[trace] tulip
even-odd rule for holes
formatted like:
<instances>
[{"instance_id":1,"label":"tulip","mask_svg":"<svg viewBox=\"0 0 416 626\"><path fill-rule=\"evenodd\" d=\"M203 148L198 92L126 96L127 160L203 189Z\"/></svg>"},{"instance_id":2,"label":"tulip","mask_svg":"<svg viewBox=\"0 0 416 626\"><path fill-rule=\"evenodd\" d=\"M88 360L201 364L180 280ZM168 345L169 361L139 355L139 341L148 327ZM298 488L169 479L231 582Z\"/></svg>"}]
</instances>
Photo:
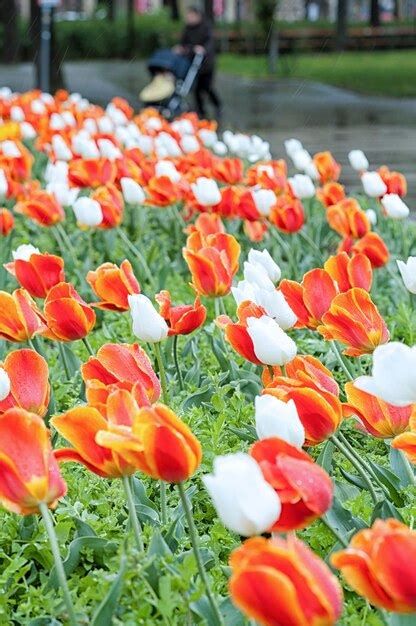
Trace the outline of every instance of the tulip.
<instances>
[{"instance_id":1,"label":"tulip","mask_svg":"<svg viewBox=\"0 0 416 626\"><path fill-rule=\"evenodd\" d=\"M266 217L270 215L271 207L275 205L277 199L274 191L267 189L254 189L251 193L256 208L259 214Z\"/></svg>"},{"instance_id":2,"label":"tulip","mask_svg":"<svg viewBox=\"0 0 416 626\"><path fill-rule=\"evenodd\" d=\"M391 443L392 448L400 450L403 452L412 464L416 465L416 413L415 406L413 403L408 426L410 430L407 432L402 432L393 439ZM399 409L402 411L407 411L406 407Z\"/></svg>"},{"instance_id":3,"label":"tulip","mask_svg":"<svg viewBox=\"0 0 416 626\"><path fill-rule=\"evenodd\" d=\"M327 511L331 507L333 494L333 485L330 477L309 455L276 436L256 442L250 449L250 454L258 463L265 479L275 490L282 504L281 514L269 530L285 532L304 528Z\"/></svg>"},{"instance_id":4,"label":"tulip","mask_svg":"<svg viewBox=\"0 0 416 626\"><path fill-rule=\"evenodd\" d=\"M353 287L359 287L370 292L373 274L370 261L364 254L358 254L350 259L346 252L342 252L334 256L329 257L325 263L324 268L336 283L340 292L344 292Z\"/></svg>"},{"instance_id":5,"label":"tulip","mask_svg":"<svg viewBox=\"0 0 416 626\"><path fill-rule=\"evenodd\" d=\"M6 510L22 515L38 513L42 503L54 509L58 500L66 494L66 485L59 472L59 468L52 451L48 431L43 421L39 416L18 408L12 408L0 415L0 503Z\"/></svg>"},{"instance_id":6,"label":"tulip","mask_svg":"<svg viewBox=\"0 0 416 626\"><path fill-rule=\"evenodd\" d=\"M348 157L351 166L355 171L360 172L364 172L368 170L369 164L368 160L366 156L363 151L358 149L354 149L349 152Z\"/></svg>"},{"instance_id":7,"label":"tulip","mask_svg":"<svg viewBox=\"0 0 416 626\"><path fill-rule=\"evenodd\" d=\"M337 579L323 561L317 556L300 540L290 533L286 538L277 537L272 539L258 537L247 540L231 554L230 563L232 573L229 584L231 598L238 608L246 615L264 626L334 626L342 612L342 591Z\"/></svg>"},{"instance_id":8,"label":"tulip","mask_svg":"<svg viewBox=\"0 0 416 626\"><path fill-rule=\"evenodd\" d=\"M214 213L200 213L193 224L189 226L186 231L189 234L196 231L200 232L205 238L209 235L219 233L225 233L225 227L221 218L218 214Z\"/></svg>"},{"instance_id":9,"label":"tulip","mask_svg":"<svg viewBox=\"0 0 416 626\"><path fill-rule=\"evenodd\" d=\"M14 226L14 218L12 213L8 209L4 208L0 208L0 236L7 237L12 230Z\"/></svg>"},{"instance_id":10,"label":"tulip","mask_svg":"<svg viewBox=\"0 0 416 626\"><path fill-rule=\"evenodd\" d=\"M411 405L403 407L396 407L376 397L357 388L352 382L348 382L345 386L345 390L347 397L347 402L343 407L344 416L349 415L353 415L357 416L364 429L372 435L379 438L391 438L408 430L411 417L416 414L416 406Z\"/></svg>"},{"instance_id":11,"label":"tulip","mask_svg":"<svg viewBox=\"0 0 416 626\"><path fill-rule=\"evenodd\" d=\"M52 138L52 146L55 157L59 160L66 161L70 161L73 157L72 152L63 138L59 135L55 134Z\"/></svg>"},{"instance_id":12,"label":"tulip","mask_svg":"<svg viewBox=\"0 0 416 626\"><path fill-rule=\"evenodd\" d=\"M63 206L72 206L78 196L79 192L79 188L69 188L66 183L58 182L47 183L46 189L48 192L54 195L59 204Z\"/></svg>"},{"instance_id":13,"label":"tulip","mask_svg":"<svg viewBox=\"0 0 416 626\"><path fill-rule=\"evenodd\" d=\"M269 276L267 272L262 265L246 261L244 264L244 277L245 281L250 283L261 289L271 290L275 289L274 285Z\"/></svg>"},{"instance_id":14,"label":"tulip","mask_svg":"<svg viewBox=\"0 0 416 626\"><path fill-rule=\"evenodd\" d=\"M133 332L140 340L152 343L157 343L168 337L169 328L166 322L160 314L155 309L149 298L141 294L128 295L128 301L132 318L133 328Z\"/></svg>"},{"instance_id":15,"label":"tulip","mask_svg":"<svg viewBox=\"0 0 416 626\"><path fill-rule=\"evenodd\" d=\"M5 173L3 169L0 169L0 199L2 200L8 196L9 186L8 180Z\"/></svg>"},{"instance_id":16,"label":"tulip","mask_svg":"<svg viewBox=\"0 0 416 626\"><path fill-rule=\"evenodd\" d=\"M46 327L41 314L34 301L25 289L17 289L11 294L0 290L0 339L16 342L22 342L30 340L35 335L41 332L45 331Z\"/></svg>"},{"instance_id":17,"label":"tulip","mask_svg":"<svg viewBox=\"0 0 416 626\"><path fill-rule=\"evenodd\" d=\"M381 237L376 233L369 232L352 246L351 250L353 254L357 254L361 253L368 257L371 263L373 268L377 268L381 267L387 263L389 259L389 252L385 243Z\"/></svg>"},{"instance_id":18,"label":"tulip","mask_svg":"<svg viewBox=\"0 0 416 626\"><path fill-rule=\"evenodd\" d=\"M272 380L265 380L266 387L263 392L264 395L271 395L280 400L287 402L293 400L305 431L305 442L307 446L316 445L326 440L338 430L342 420L342 407L339 397L339 391L338 386L330 371L315 358L310 356L299 356L286 366L286 378L278 373Z\"/></svg>"},{"instance_id":19,"label":"tulip","mask_svg":"<svg viewBox=\"0 0 416 626\"><path fill-rule=\"evenodd\" d=\"M395 406L404 407L410 404L416 403L416 346L410 347L398 342L391 342L386 345L377 347L373 355L373 370L371 376L361 376L353 383L357 388L381 399Z\"/></svg>"},{"instance_id":20,"label":"tulip","mask_svg":"<svg viewBox=\"0 0 416 626\"><path fill-rule=\"evenodd\" d=\"M298 151L303 149L303 145L302 144L298 139L292 138L284 141L284 144L285 150L287 154L290 158L293 158L293 155Z\"/></svg>"},{"instance_id":21,"label":"tulip","mask_svg":"<svg viewBox=\"0 0 416 626\"><path fill-rule=\"evenodd\" d=\"M112 425L111 429L98 432L96 436L96 441L99 445L119 454L124 460L152 478L175 483L182 482L192 476L201 463L202 453L200 444L187 425L179 419L172 410L162 404L158 404L151 407L143 407L133 417L133 422L131 430L121 426Z\"/></svg>"},{"instance_id":22,"label":"tulip","mask_svg":"<svg viewBox=\"0 0 416 626\"><path fill-rule=\"evenodd\" d=\"M212 174L215 179L225 184L234 185L242 181L244 172L243 169L243 162L238 158L229 158L221 159L214 159L212 169Z\"/></svg>"},{"instance_id":23,"label":"tulip","mask_svg":"<svg viewBox=\"0 0 416 626\"><path fill-rule=\"evenodd\" d=\"M22 408L43 418L47 412L50 396L50 387L48 379L48 366L44 358L32 349L21 349L9 353L0 367L0 414L11 408Z\"/></svg>"},{"instance_id":24,"label":"tulip","mask_svg":"<svg viewBox=\"0 0 416 626\"><path fill-rule=\"evenodd\" d=\"M247 317L247 332L253 344L254 354L261 363L268 365L284 365L289 362L296 356L297 348L295 343L280 327L274 320L266 315L262 315L260 318L252 317Z\"/></svg>"},{"instance_id":25,"label":"tulip","mask_svg":"<svg viewBox=\"0 0 416 626\"><path fill-rule=\"evenodd\" d=\"M217 184L214 180L204 177L198 177L196 182L191 184L192 191L198 203L203 206L213 206L217 204L221 201L221 194Z\"/></svg>"},{"instance_id":26,"label":"tulip","mask_svg":"<svg viewBox=\"0 0 416 626\"><path fill-rule=\"evenodd\" d=\"M339 163L337 163L332 155L329 151L321 152L314 155L313 161L318 171L320 180L322 184L332 181L337 181L340 175L341 167Z\"/></svg>"},{"instance_id":27,"label":"tulip","mask_svg":"<svg viewBox=\"0 0 416 626\"><path fill-rule=\"evenodd\" d=\"M312 180L308 175L297 174L293 177L288 179L291 189L293 193L297 198L302 199L306 199L311 198L315 196L315 187Z\"/></svg>"},{"instance_id":28,"label":"tulip","mask_svg":"<svg viewBox=\"0 0 416 626\"><path fill-rule=\"evenodd\" d=\"M371 226L366 214L360 207L357 201L352 198L345 198L338 203L329 207L327 210L326 216L330 227L343 237L347 237L358 238L362 237L371 230Z\"/></svg>"},{"instance_id":29,"label":"tulip","mask_svg":"<svg viewBox=\"0 0 416 626\"><path fill-rule=\"evenodd\" d=\"M248 332L248 326L247 321L249 317L256 316L259 318L265 314L264 309L252 302L245 300L237 307L237 314L238 322L234 324L229 317L224 315L217 318L216 323L220 328L224 329L225 337L236 352L249 361L258 365L263 363L257 356L254 351L254 343Z\"/></svg>"},{"instance_id":30,"label":"tulip","mask_svg":"<svg viewBox=\"0 0 416 626\"><path fill-rule=\"evenodd\" d=\"M103 213L100 204L95 200L84 196L77 199L74 203L72 207L79 226L82 227L95 227L101 224L103 220Z\"/></svg>"},{"instance_id":31,"label":"tulip","mask_svg":"<svg viewBox=\"0 0 416 626\"><path fill-rule=\"evenodd\" d=\"M297 150L291 155L290 155L294 165L297 170L305 172L307 168L312 162L312 158L308 151L304 148Z\"/></svg>"},{"instance_id":32,"label":"tulip","mask_svg":"<svg viewBox=\"0 0 416 626\"><path fill-rule=\"evenodd\" d=\"M126 177L122 177L120 180L121 187L124 200L126 203L135 204L143 204L146 198L145 194L141 186L137 182L130 178Z\"/></svg>"},{"instance_id":33,"label":"tulip","mask_svg":"<svg viewBox=\"0 0 416 626\"><path fill-rule=\"evenodd\" d=\"M27 290L32 297L45 298L51 288L58 283L64 281L64 262L62 258L48 253L42 253L36 248L29 244L22 244L12 253L14 261L4 265L5 269L16 278L20 285Z\"/></svg>"},{"instance_id":34,"label":"tulip","mask_svg":"<svg viewBox=\"0 0 416 626\"><path fill-rule=\"evenodd\" d=\"M214 462L213 474L204 475L203 482L213 502L221 522L230 530L240 535L249 536L262 533L271 528L279 517L281 510L280 501L273 488L266 482L256 461L247 454L242 452L215 457Z\"/></svg>"},{"instance_id":35,"label":"tulip","mask_svg":"<svg viewBox=\"0 0 416 626\"><path fill-rule=\"evenodd\" d=\"M149 181L146 190L148 198L146 204L158 206L168 206L174 204L180 200L182 193L180 187L167 176L166 175L159 177L152 177Z\"/></svg>"},{"instance_id":36,"label":"tulip","mask_svg":"<svg viewBox=\"0 0 416 626\"><path fill-rule=\"evenodd\" d=\"M387 193L387 187L383 180L378 172L366 172L362 175L361 180L363 185L364 191L368 196L373 197L380 197Z\"/></svg>"},{"instance_id":37,"label":"tulip","mask_svg":"<svg viewBox=\"0 0 416 626\"><path fill-rule=\"evenodd\" d=\"M287 195L282 195L277 198L275 203L271 210L269 218L271 223L275 225L280 231L287 233L293 233L299 231L302 227L304 223L304 212L302 204L298 199L294 199Z\"/></svg>"},{"instance_id":38,"label":"tulip","mask_svg":"<svg viewBox=\"0 0 416 626\"><path fill-rule=\"evenodd\" d=\"M266 439L272 437L277 437L298 448L302 448L305 438L305 430L297 412L296 405L292 399L286 403L271 395L267 394L255 397L255 409L256 431L259 439Z\"/></svg>"},{"instance_id":39,"label":"tulip","mask_svg":"<svg viewBox=\"0 0 416 626\"><path fill-rule=\"evenodd\" d=\"M380 201L387 216L396 219L403 219L409 216L410 210L408 206L406 205L398 194L391 193L387 193L382 197Z\"/></svg>"},{"instance_id":40,"label":"tulip","mask_svg":"<svg viewBox=\"0 0 416 626\"><path fill-rule=\"evenodd\" d=\"M105 310L119 311L120 312L129 310L128 296L134 294L140 294L140 285L134 275L132 267L128 260L124 260L119 267L112 263L106 262L99 266L96 270L88 272L86 279L96 295L100 298L99 302L92 305Z\"/></svg>"},{"instance_id":41,"label":"tulip","mask_svg":"<svg viewBox=\"0 0 416 626\"><path fill-rule=\"evenodd\" d=\"M281 292L275 289L271 282L269 287L259 287L255 284L245 280L238 283L237 287L232 287L232 293L238 306L245 301L253 302L263 308L267 315L275 320L284 331L294 326L297 320L297 317L289 306Z\"/></svg>"},{"instance_id":42,"label":"tulip","mask_svg":"<svg viewBox=\"0 0 416 626\"><path fill-rule=\"evenodd\" d=\"M123 197L122 195L115 185L111 183L107 183L105 186L97 187L90 198L98 202L101 208L103 218L99 225L103 229L109 229L119 226L122 220L124 208Z\"/></svg>"},{"instance_id":43,"label":"tulip","mask_svg":"<svg viewBox=\"0 0 416 626\"><path fill-rule=\"evenodd\" d=\"M400 172L390 171L387 166L382 166L384 167L379 168L378 172L387 187L387 194L396 194L402 197L406 195L407 191L407 183L405 177Z\"/></svg>"},{"instance_id":44,"label":"tulip","mask_svg":"<svg viewBox=\"0 0 416 626\"><path fill-rule=\"evenodd\" d=\"M411 257L408 258L406 263L400 259L396 261L403 280L405 286L409 292L416 295L416 257Z\"/></svg>"},{"instance_id":45,"label":"tulip","mask_svg":"<svg viewBox=\"0 0 416 626\"><path fill-rule=\"evenodd\" d=\"M360 595L365 597L371 604L396 613L414 613L416 609L416 579L412 565L416 552L416 532L401 522L395 519L377 519L371 528L361 530L352 537L348 548L332 554L331 559L333 566L340 570L348 584Z\"/></svg>"},{"instance_id":46,"label":"tulip","mask_svg":"<svg viewBox=\"0 0 416 626\"><path fill-rule=\"evenodd\" d=\"M280 285L280 289L284 296L288 304L296 316L298 321L295 326L298 328L306 327L314 329L318 326L323 316L329 309L333 300L338 293L337 286L333 279L327 271L320 269L314 269L305 274L301 284L295 281L284 279Z\"/></svg>"},{"instance_id":47,"label":"tulip","mask_svg":"<svg viewBox=\"0 0 416 626\"><path fill-rule=\"evenodd\" d=\"M160 160L155 165L155 173L156 177L160 178L161 177L165 177L170 178L171 182L176 183L180 181L181 175L176 168L173 162L166 160Z\"/></svg>"},{"instance_id":48,"label":"tulip","mask_svg":"<svg viewBox=\"0 0 416 626\"><path fill-rule=\"evenodd\" d=\"M373 209L367 209L365 212L366 215L369 221L372 226L377 224L377 214L375 210Z\"/></svg>"},{"instance_id":49,"label":"tulip","mask_svg":"<svg viewBox=\"0 0 416 626\"><path fill-rule=\"evenodd\" d=\"M87 336L94 326L96 319L95 311L82 299L73 286L69 283L61 282L51 288L46 297L44 304L44 316L49 330L43 334L49 338L61 341L72 341L82 339Z\"/></svg>"},{"instance_id":50,"label":"tulip","mask_svg":"<svg viewBox=\"0 0 416 626\"><path fill-rule=\"evenodd\" d=\"M16 213L22 214L36 222L41 226L51 226L62 221L66 217L63 209L54 196L46 191L39 189L37 189L30 192L27 198L17 203L14 209Z\"/></svg>"},{"instance_id":51,"label":"tulip","mask_svg":"<svg viewBox=\"0 0 416 626\"><path fill-rule=\"evenodd\" d=\"M206 319L206 307L201 304L199 297L196 298L193 305L183 305L172 307L171 297L169 291L164 290L154 297L160 306L160 314L169 325L168 336L177 335L186 335L191 333L203 325Z\"/></svg>"},{"instance_id":52,"label":"tulip","mask_svg":"<svg viewBox=\"0 0 416 626\"><path fill-rule=\"evenodd\" d=\"M376 347L388 341L389 337L389 332L385 323L369 294L365 290L358 288L352 288L346 292L339 294L333 300L329 309L322 317L322 325L317 329L326 340L335 340L340 341L349 347L343 353L354 357L373 352Z\"/></svg>"},{"instance_id":53,"label":"tulip","mask_svg":"<svg viewBox=\"0 0 416 626\"><path fill-rule=\"evenodd\" d=\"M68 177L71 184L77 187L90 187L94 188L113 183L117 174L117 168L114 162L105 158L77 158L71 160L69 164Z\"/></svg>"},{"instance_id":54,"label":"tulip","mask_svg":"<svg viewBox=\"0 0 416 626\"><path fill-rule=\"evenodd\" d=\"M316 195L319 201L326 207L328 207L338 203L345 198L345 192L344 188L340 183L336 182L329 182L324 184L322 188L316 190Z\"/></svg>"},{"instance_id":55,"label":"tulip","mask_svg":"<svg viewBox=\"0 0 416 626\"><path fill-rule=\"evenodd\" d=\"M192 286L199 295L203 295L216 297L228 294L231 288L232 280L238 269L238 261L240 254L240 246L234 236L223 233L219 233L205 237L198 232L194 232L188 237L186 246L183 250L183 255L192 274Z\"/></svg>"},{"instance_id":56,"label":"tulip","mask_svg":"<svg viewBox=\"0 0 416 626\"><path fill-rule=\"evenodd\" d=\"M277 263L273 260L269 252L265 249L261 251L251 248L248 254L248 262L254 265L261 265L266 272L271 281L275 283L279 281L281 276L281 270Z\"/></svg>"}]
</instances>

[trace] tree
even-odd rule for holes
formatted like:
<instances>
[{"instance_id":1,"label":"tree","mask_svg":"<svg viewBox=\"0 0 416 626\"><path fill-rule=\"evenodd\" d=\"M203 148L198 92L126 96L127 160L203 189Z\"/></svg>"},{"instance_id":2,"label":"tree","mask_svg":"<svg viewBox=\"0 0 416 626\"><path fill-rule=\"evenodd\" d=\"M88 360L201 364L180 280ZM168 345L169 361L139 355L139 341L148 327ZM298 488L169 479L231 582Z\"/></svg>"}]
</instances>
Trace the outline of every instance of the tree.
<instances>
[{"instance_id":1,"label":"tree","mask_svg":"<svg viewBox=\"0 0 416 626\"><path fill-rule=\"evenodd\" d=\"M0 20L3 26L4 34L4 44L2 54L2 61L6 63L13 63L17 61L19 49L18 13L17 6L15 0L1 0L0 5Z\"/></svg>"},{"instance_id":2,"label":"tree","mask_svg":"<svg viewBox=\"0 0 416 626\"><path fill-rule=\"evenodd\" d=\"M347 36L348 16L348 0L338 0L337 13L337 40L336 44L337 50L344 50L346 45Z\"/></svg>"},{"instance_id":3,"label":"tree","mask_svg":"<svg viewBox=\"0 0 416 626\"><path fill-rule=\"evenodd\" d=\"M376 27L380 25L380 9L379 0L370 0L370 22L371 26Z\"/></svg>"},{"instance_id":4,"label":"tree","mask_svg":"<svg viewBox=\"0 0 416 626\"><path fill-rule=\"evenodd\" d=\"M259 22L265 41L268 53L268 57L269 73L275 73L277 68L278 52L277 32L275 26L275 15L278 3L277 0L258 0L255 5L256 15L257 21Z\"/></svg>"}]
</instances>

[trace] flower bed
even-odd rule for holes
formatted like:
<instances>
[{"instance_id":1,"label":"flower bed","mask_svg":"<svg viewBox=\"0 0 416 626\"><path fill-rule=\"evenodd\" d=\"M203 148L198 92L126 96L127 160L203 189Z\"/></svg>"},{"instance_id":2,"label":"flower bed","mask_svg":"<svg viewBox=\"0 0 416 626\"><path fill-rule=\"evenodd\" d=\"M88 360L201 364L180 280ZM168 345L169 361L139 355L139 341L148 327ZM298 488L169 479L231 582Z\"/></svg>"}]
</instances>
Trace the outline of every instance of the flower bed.
<instances>
[{"instance_id":1,"label":"flower bed","mask_svg":"<svg viewBox=\"0 0 416 626\"><path fill-rule=\"evenodd\" d=\"M0 538L1 624L110 624L307 625L410 624L416 609L416 586L412 556L416 549L414 472L416 432L416 317L414 312L416 228L409 217L404 176L385 167L374 170L360 150L348 156L362 183L362 193L352 196L340 182L341 168L328 151L311 156L296 138L285 142L287 158L272 159L268 143L257 136L217 132L216 125L188 113L170 124L153 109L136 114L125 101L116 97L104 111L76 94L0 93L0 241L3 267L0 272L0 498L2 506Z\"/></svg>"}]
</instances>

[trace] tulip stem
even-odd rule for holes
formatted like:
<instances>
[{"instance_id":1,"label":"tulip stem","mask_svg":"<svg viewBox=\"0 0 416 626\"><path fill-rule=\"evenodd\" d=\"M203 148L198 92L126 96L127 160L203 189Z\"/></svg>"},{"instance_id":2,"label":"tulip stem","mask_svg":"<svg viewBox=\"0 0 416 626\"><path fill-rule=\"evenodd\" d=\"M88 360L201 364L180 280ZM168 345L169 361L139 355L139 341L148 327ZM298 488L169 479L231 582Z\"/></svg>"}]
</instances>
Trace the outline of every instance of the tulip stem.
<instances>
[{"instance_id":1,"label":"tulip stem","mask_svg":"<svg viewBox=\"0 0 416 626\"><path fill-rule=\"evenodd\" d=\"M61 359L64 367L66 377L68 381L71 380L70 370L67 358L63 347L61 342L59 340L58 343L58 348L60 356Z\"/></svg>"},{"instance_id":2,"label":"tulip stem","mask_svg":"<svg viewBox=\"0 0 416 626\"><path fill-rule=\"evenodd\" d=\"M349 367L343 358L335 341L330 341L330 344L334 354L336 357L342 369L350 381L353 381L355 377L354 376Z\"/></svg>"},{"instance_id":3,"label":"tulip stem","mask_svg":"<svg viewBox=\"0 0 416 626\"><path fill-rule=\"evenodd\" d=\"M76 616L69 590L65 572L53 523L48 507L45 503L41 502L39 505L39 509L42 515L44 524L48 537L54 560L55 567L60 586L62 590L67 611L68 612L69 622L71 626L77 626L78 622Z\"/></svg>"},{"instance_id":4,"label":"tulip stem","mask_svg":"<svg viewBox=\"0 0 416 626\"><path fill-rule=\"evenodd\" d=\"M153 291L155 287L153 276L148 265L144 256L136 247L130 240L126 234L122 229L118 227L117 231L120 237L132 253L139 261L143 267L146 277Z\"/></svg>"},{"instance_id":5,"label":"tulip stem","mask_svg":"<svg viewBox=\"0 0 416 626\"><path fill-rule=\"evenodd\" d=\"M376 492L364 468L361 463L361 461L359 462L355 455L351 453L347 446L335 435L333 435L329 438L336 447L337 447L350 462L357 471L360 476L367 487L373 500L374 504L378 504L379 500Z\"/></svg>"},{"instance_id":6,"label":"tulip stem","mask_svg":"<svg viewBox=\"0 0 416 626\"><path fill-rule=\"evenodd\" d=\"M130 520L133 530L137 547L140 552L143 552L144 548L142 540L140 523L137 517L131 486L130 477L128 476L123 476L122 479L124 489L126 497L126 500L129 512L129 516Z\"/></svg>"},{"instance_id":7,"label":"tulip stem","mask_svg":"<svg viewBox=\"0 0 416 626\"><path fill-rule=\"evenodd\" d=\"M299 237L305 241L315 253L322 264L322 260L323 262L322 254L320 249L314 241L302 230L300 230L299 233Z\"/></svg>"},{"instance_id":8,"label":"tulip stem","mask_svg":"<svg viewBox=\"0 0 416 626\"><path fill-rule=\"evenodd\" d=\"M95 356L94 350L93 350L91 345L87 337L83 337L82 340L90 356Z\"/></svg>"},{"instance_id":9,"label":"tulip stem","mask_svg":"<svg viewBox=\"0 0 416 626\"><path fill-rule=\"evenodd\" d=\"M162 393L162 399L164 404L168 404L169 400L167 385L166 373L161 352L159 343L154 343L153 345L157 363L159 371ZM160 487L160 495L161 517L162 524L165 525L167 521L167 508L166 485L164 481L159 481Z\"/></svg>"},{"instance_id":10,"label":"tulip stem","mask_svg":"<svg viewBox=\"0 0 416 626\"><path fill-rule=\"evenodd\" d=\"M183 380L182 375L179 364L177 349L178 339L178 335L175 335L173 339L173 355L175 366L177 373L179 385L181 392L183 389Z\"/></svg>"},{"instance_id":11,"label":"tulip stem","mask_svg":"<svg viewBox=\"0 0 416 626\"><path fill-rule=\"evenodd\" d=\"M199 574L204 585L207 597L217 621L220 626L224 626L224 622L214 596L211 590L200 552L199 545L199 539L192 512L190 505L185 492L184 483L180 482L177 484L182 505L188 525L189 535L195 558Z\"/></svg>"}]
</instances>

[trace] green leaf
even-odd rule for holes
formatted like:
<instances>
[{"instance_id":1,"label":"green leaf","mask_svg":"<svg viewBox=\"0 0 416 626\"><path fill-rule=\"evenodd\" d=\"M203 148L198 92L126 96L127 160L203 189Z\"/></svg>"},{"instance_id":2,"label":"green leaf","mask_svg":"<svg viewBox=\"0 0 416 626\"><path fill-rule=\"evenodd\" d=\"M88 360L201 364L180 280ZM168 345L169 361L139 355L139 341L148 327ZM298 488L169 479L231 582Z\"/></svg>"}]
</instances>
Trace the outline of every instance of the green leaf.
<instances>
[{"instance_id":1,"label":"green leaf","mask_svg":"<svg viewBox=\"0 0 416 626\"><path fill-rule=\"evenodd\" d=\"M389 626L414 626L416 623L416 613L408 614L404 614L390 613L387 618Z\"/></svg>"},{"instance_id":2,"label":"green leaf","mask_svg":"<svg viewBox=\"0 0 416 626\"><path fill-rule=\"evenodd\" d=\"M402 522L404 521L400 513L391 502L384 500L377 503L372 513L371 520L372 524L377 518L385 519L394 518Z\"/></svg>"},{"instance_id":3,"label":"green leaf","mask_svg":"<svg viewBox=\"0 0 416 626\"><path fill-rule=\"evenodd\" d=\"M414 473L413 469L407 461L402 451L394 448L390 447L389 454L390 463L392 468L395 474L399 479L401 488L404 488L414 483L414 475L412 480L411 473Z\"/></svg>"},{"instance_id":4,"label":"green leaf","mask_svg":"<svg viewBox=\"0 0 416 626\"><path fill-rule=\"evenodd\" d=\"M29 621L27 626L62 626L62 622L54 618L49 616L44 616L46 617L38 617L31 620Z\"/></svg>"},{"instance_id":5,"label":"green leaf","mask_svg":"<svg viewBox=\"0 0 416 626\"><path fill-rule=\"evenodd\" d=\"M91 622L91 626L112 626L113 622L113 616L118 604L118 601L120 596L126 569L127 560L125 555L123 553L120 563L119 571L110 588L107 594L98 607L94 614Z\"/></svg>"},{"instance_id":6,"label":"green leaf","mask_svg":"<svg viewBox=\"0 0 416 626\"><path fill-rule=\"evenodd\" d=\"M367 485L362 479L360 476L348 472L341 467L339 467L339 469L344 478L350 483L360 489L364 490L368 490L368 486Z\"/></svg>"},{"instance_id":7,"label":"green leaf","mask_svg":"<svg viewBox=\"0 0 416 626\"><path fill-rule=\"evenodd\" d=\"M370 459L368 461L381 483L386 486L390 497L395 505L400 507L404 506L405 502L399 492L401 488L400 479L392 471L385 467L379 465Z\"/></svg>"},{"instance_id":8,"label":"green leaf","mask_svg":"<svg viewBox=\"0 0 416 626\"><path fill-rule=\"evenodd\" d=\"M199 391L192 394L183 402L182 407L182 411L186 411L194 406L199 407L204 402L208 402L215 390L212 384L204 387Z\"/></svg>"},{"instance_id":9,"label":"green leaf","mask_svg":"<svg viewBox=\"0 0 416 626\"><path fill-rule=\"evenodd\" d=\"M250 443L254 443L257 439L257 434L254 426L247 425L245 428L238 428L228 424L227 429L232 432L236 435L243 441Z\"/></svg>"},{"instance_id":10,"label":"green leaf","mask_svg":"<svg viewBox=\"0 0 416 626\"><path fill-rule=\"evenodd\" d=\"M364 521L360 518L355 516L341 504L338 498L334 497L333 503L331 508L323 517L327 520L329 525L334 528L343 536L347 538L351 533L351 531L357 531L367 527Z\"/></svg>"},{"instance_id":11,"label":"green leaf","mask_svg":"<svg viewBox=\"0 0 416 626\"><path fill-rule=\"evenodd\" d=\"M75 354L68 343L61 342L62 349L65 354L68 365L70 375L72 379L78 372L80 368L81 362L79 358Z\"/></svg>"},{"instance_id":12,"label":"green leaf","mask_svg":"<svg viewBox=\"0 0 416 626\"><path fill-rule=\"evenodd\" d=\"M332 460L333 454L335 447L332 442L328 440L324 446L317 459L316 458L316 463L326 470L327 473L330 473L332 466Z\"/></svg>"},{"instance_id":13,"label":"green leaf","mask_svg":"<svg viewBox=\"0 0 416 626\"><path fill-rule=\"evenodd\" d=\"M190 607L193 612L204 620L207 626L219 626L217 618L207 598L204 596L199 599L191 603Z\"/></svg>"}]
</instances>

